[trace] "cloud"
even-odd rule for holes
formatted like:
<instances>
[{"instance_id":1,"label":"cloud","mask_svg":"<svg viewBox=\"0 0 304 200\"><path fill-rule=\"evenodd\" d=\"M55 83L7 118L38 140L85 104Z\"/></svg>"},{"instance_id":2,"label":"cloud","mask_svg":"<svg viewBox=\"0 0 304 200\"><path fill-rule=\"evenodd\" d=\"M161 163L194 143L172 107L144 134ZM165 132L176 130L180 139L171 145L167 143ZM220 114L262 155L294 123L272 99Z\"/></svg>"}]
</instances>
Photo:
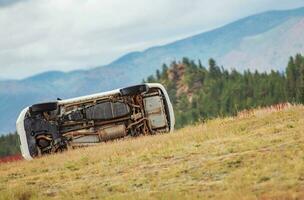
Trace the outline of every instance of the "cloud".
<instances>
[{"instance_id":1,"label":"cloud","mask_svg":"<svg viewBox=\"0 0 304 200\"><path fill-rule=\"evenodd\" d=\"M205 0L91 0L38 0L16 1L0 0L0 25L2 29L0 33L0 78L22 78L30 75L48 70L61 70L66 71L81 68L91 67L106 64L129 51L142 50L151 46L164 44L199 32L211 29L245 16L271 9L286 9L304 5L303 0L288 1L284 0L219 0L215 1Z\"/></svg>"}]
</instances>

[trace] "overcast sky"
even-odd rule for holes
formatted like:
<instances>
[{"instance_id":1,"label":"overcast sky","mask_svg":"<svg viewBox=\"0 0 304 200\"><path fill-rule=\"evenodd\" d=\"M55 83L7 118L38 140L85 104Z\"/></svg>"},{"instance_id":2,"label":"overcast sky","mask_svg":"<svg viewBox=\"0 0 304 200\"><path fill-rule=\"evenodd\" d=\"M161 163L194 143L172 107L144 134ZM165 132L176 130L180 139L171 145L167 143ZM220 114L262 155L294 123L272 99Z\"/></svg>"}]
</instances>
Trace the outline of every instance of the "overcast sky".
<instances>
[{"instance_id":1,"label":"overcast sky","mask_svg":"<svg viewBox=\"0 0 304 200\"><path fill-rule=\"evenodd\" d=\"M18 79L49 70L58 70L67 71L75 69L86 68L107 64L124 54L133 51L143 50L151 46L165 44L181 38L212 29L246 16L260 12L276 9L286 9L304 6L304 0L0 0L0 79Z\"/></svg>"}]
</instances>

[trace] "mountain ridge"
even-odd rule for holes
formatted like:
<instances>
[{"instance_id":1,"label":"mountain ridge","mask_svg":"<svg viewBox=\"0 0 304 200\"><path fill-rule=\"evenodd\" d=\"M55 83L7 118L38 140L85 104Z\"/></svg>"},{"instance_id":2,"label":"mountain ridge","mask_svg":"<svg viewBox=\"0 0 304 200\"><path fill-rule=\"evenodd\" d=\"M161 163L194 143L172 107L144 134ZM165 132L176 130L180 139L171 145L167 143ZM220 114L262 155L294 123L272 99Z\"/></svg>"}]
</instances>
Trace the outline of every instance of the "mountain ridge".
<instances>
[{"instance_id":1,"label":"mountain ridge","mask_svg":"<svg viewBox=\"0 0 304 200\"><path fill-rule=\"evenodd\" d=\"M194 38L201 36L199 35L213 33L218 30L226 27L230 25L236 24L251 18L254 17L266 14L275 14L283 12L292 12L293 14L300 15L304 16L304 6L299 8L284 10L271 10L252 15L242 18L239 19L235 21L222 26L220 26L210 30L204 31L200 33L180 39L176 40L172 42L166 43L162 45L157 45L153 46L141 51L133 51L122 55L108 64L103 65L95 66L89 69L82 69L74 70L66 72L58 70L52 70L44 72L43 72L29 76L22 79L0 79L0 83L6 81L20 81L33 78L37 76L39 76L46 73L59 72L67 74L72 73L78 71L87 71L98 68L103 67L105 67L119 63L121 63L121 60L126 60L130 58L145 52L164 47L170 46L183 41L191 39L196 39Z\"/></svg>"}]
</instances>

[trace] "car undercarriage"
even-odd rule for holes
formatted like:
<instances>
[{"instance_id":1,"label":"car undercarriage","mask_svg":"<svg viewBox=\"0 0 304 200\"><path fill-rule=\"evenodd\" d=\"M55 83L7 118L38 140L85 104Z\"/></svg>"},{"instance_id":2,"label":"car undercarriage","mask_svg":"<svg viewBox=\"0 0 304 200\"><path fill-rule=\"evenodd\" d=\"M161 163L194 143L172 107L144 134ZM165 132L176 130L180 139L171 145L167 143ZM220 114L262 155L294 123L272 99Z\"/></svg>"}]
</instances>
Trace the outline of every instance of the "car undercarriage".
<instances>
[{"instance_id":1,"label":"car undercarriage","mask_svg":"<svg viewBox=\"0 0 304 200\"><path fill-rule=\"evenodd\" d=\"M126 137L135 137L141 135L152 135L152 134L169 132L171 127L167 101L162 91L158 88L142 88L146 85L142 85L122 90L118 93L94 98L84 99L78 101L60 102L62 101L37 104L31 106L25 116L24 121L24 125L29 151L32 157L63 151L69 148L74 148L94 145L99 143Z\"/></svg>"}]
</instances>

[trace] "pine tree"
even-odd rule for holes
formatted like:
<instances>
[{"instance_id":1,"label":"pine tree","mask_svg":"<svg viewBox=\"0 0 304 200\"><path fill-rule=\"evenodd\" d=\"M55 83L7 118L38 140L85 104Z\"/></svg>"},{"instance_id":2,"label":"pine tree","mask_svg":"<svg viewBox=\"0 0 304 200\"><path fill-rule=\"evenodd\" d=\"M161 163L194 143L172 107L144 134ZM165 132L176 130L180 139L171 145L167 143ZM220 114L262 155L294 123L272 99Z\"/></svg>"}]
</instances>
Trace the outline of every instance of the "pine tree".
<instances>
[{"instance_id":1,"label":"pine tree","mask_svg":"<svg viewBox=\"0 0 304 200\"><path fill-rule=\"evenodd\" d=\"M161 76L161 73L157 68L156 73L156 79L159 80L160 80Z\"/></svg>"},{"instance_id":2,"label":"pine tree","mask_svg":"<svg viewBox=\"0 0 304 200\"><path fill-rule=\"evenodd\" d=\"M303 104L304 102L304 57L302 56L301 55L301 60L299 64L299 80L298 93L297 91L298 95L298 100L299 100L298 102Z\"/></svg>"},{"instance_id":3,"label":"pine tree","mask_svg":"<svg viewBox=\"0 0 304 200\"><path fill-rule=\"evenodd\" d=\"M296 99L296 93L297 71L295 63L293 57L290 57L290 58L286 71L287 80L286 83L286 87L288 98L289 101L294 102Z\"/></svg>"}]
</instances>

